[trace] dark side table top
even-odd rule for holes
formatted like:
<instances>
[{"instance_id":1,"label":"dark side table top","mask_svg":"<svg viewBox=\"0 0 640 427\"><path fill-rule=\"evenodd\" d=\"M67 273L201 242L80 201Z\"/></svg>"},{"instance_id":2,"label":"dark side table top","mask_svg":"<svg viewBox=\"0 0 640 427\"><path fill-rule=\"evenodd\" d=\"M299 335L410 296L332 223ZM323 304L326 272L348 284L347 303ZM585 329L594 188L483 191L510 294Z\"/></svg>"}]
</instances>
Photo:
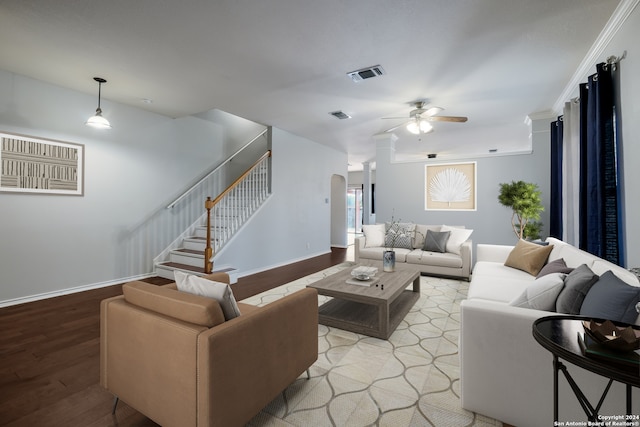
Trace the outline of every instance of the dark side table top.
<instances>
[{"instance_id":1,"label":"dark side table top","mask_svg":"<svg viewBox=\"0 0 640 427\"><path fill-rule=\"evenodd\" d=\"M549 316L538 319L534 322L532 332L536 341L554 355L570 363L597 374L635 387L640 387L640 373L637 368L617 364L606 361L585 356L582 351L578 338L579 333L584 333L583 321L588 319L584 317L563 315L564 316Z\"/></svg>"}]
</instances>

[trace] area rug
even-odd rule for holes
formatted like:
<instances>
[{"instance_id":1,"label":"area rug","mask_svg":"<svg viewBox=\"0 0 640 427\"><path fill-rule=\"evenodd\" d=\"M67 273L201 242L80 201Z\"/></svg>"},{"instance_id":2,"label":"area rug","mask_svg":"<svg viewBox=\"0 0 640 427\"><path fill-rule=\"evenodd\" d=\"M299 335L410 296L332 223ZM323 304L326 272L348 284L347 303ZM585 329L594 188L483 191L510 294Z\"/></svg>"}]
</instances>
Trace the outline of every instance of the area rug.
<instances>
[{"instance_id":1,"label":"area rug","mask_svg":"<svg viewBox=\"0 0 640 427\"><path fill-rule=\"evenodd\" d=\"M458 351L457 345L460 325L460 302L467 296L468 282L421 276L421 297L387 341L320 325L318 333L319 345L318 361L310 368L311 380L304 374L275 399L248 424L253 427L270 426L396 426L503 426L500 422L462 409L460 403L460 389ZM303 288L308 284L346 268L352 268L352 263L344 263L241 301L260 306ZM326 302L328 297L319 296L319 304Z\"/></svg>"}]
</instances>

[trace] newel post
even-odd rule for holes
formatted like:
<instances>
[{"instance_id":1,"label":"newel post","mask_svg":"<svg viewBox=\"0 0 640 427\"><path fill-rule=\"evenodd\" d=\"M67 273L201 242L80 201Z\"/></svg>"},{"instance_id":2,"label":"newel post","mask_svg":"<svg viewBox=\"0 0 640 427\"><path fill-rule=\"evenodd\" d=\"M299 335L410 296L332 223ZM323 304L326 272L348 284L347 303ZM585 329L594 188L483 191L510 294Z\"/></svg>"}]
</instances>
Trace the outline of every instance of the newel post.
<instances>
[{"instance_id":1,"label":"newel post","mask_svg":"<svg viewBox=\"0 0 640 427\"><path fill-rule=\"evenodd\" d=\"M205 207L207 211L207 218L206 241L206 245L204 253L204 274L212 274L213 264L212 260L213 254L213 250L211 244L211 209L213 208L214 204L213 200L211 200L211 197L207 197L207 199L205 202Z\"/></svg>"}]
</instances>

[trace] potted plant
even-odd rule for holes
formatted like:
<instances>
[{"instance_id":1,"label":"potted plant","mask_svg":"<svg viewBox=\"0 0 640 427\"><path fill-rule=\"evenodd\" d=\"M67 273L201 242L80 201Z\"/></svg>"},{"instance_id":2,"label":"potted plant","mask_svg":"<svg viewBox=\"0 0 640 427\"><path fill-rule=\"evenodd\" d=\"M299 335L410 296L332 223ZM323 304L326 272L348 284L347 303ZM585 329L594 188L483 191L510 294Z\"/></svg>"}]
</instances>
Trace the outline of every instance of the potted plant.
<instances>
[{"instance_id":1,"label":"potted plant","mask_svg":"<svg viewBox=\"0 0 640 427\"><path fill-rule=\"evenodd\" d=\"M520 239L536 239L540 237L540 232L542 223L539 222L540 214L544 209L541 200L541 192L536 184L522 181L513 181L510 183L501 183L498 199L501 204L512 209L512 228L516 236Z\"/></svg>"}]
</instances>

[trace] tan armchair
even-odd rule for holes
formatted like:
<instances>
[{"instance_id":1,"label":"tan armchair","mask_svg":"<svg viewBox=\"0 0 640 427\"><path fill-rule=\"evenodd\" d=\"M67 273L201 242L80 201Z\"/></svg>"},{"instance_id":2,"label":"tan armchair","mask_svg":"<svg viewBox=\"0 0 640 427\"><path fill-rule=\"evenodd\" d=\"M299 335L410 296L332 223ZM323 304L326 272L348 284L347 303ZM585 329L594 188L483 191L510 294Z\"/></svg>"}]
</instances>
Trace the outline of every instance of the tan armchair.
<instances>
[{"instance_id":1,"label":"tan armchair","mask_svg":"<svg viewBox=\"0 0 640 427\"><path fill-rule=\"evenodd\" d=\"M175 284L157 286L142 282L131 282L123 286L123 295L101 301L101 355L100 384L115 396L164 427L179 426L243 426L316 361L318 354L318 313L317 292L309 287L262 307L239 303L240 316L225 322L220 306L215 300L177 291ZM218 281L229 283L228 275L218 273L206 277Z\"/></svg>"}]
</instances>

